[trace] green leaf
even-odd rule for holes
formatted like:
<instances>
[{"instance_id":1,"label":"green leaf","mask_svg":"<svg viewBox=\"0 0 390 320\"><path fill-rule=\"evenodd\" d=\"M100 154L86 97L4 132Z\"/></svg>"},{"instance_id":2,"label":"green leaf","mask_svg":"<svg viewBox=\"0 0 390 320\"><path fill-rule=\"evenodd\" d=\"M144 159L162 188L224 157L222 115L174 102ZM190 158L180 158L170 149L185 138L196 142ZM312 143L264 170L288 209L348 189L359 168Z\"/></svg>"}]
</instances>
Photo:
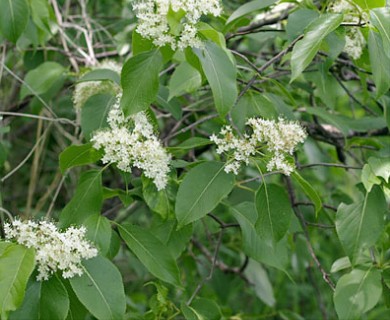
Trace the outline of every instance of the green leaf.
<instances>
[{"instance_id":1,"label":"green leaf","mask_svg":"<svg viewBox=\"0 0 390 320\"><path fill-rule=\"evenodd\" d=\"M121 247L121 240L117 232L113 230L112 230L111 234L111 238L109 250L106 256L107 256L108 259L113 260L113 259L118 253Z\"/></svg>"},{"instance_id":2,"label":"green leaf","mask_svg":"<svg viewBox=\"0 0 390 320\"><path fill-rule=\"evenodd\" d=\"M17 309L22 303L25 293L26 284L35 266L35 251L31 248L27 248L21 245L5 242L0 242L0 318L6 320L8 317L8 313Z\"/></svg>"},{"instance_id":3,"label":"green leaf","mask_svg":"<svg viewBox=\"0 0 390 320\"><path fill-rule=\"evenodd\" d=\"M304 38L296 43L292 51L291 64L292 73L290 82L294 81L306 68L310 63L313 59L317 53L320 47L321 43L328 34L334 30L340 25L343 20L343 14L324 14L310 24L305 31Z\"/></svg>"},{"instance_id":4,"label":"green leaf","mask_svg":"<svg viewBox=\"0 0 390 320\"><path fill-rule=\"evenodd\" d=\"M179 228L203 217L217 206L223 198L229 194L234 185L234 176L225 172L223 163L213 162L205 162L191 169L186 175L181 183L177 194L175 210L176 216L179 223Z\"/></svg>"},{"instance_id":5,"label":"green leaf","mask_svg":"<svg viewBox=\"0 0 390 320\"><path fill-rule=\"evenodd\" d=\"M378 98L388 91L390 87L390 73L387 67L383 67L390 65L390 57L386 55L384 50L384 46L381 38L378 33L371 30L369 33L368 42L368 46L370 58L371 68L372 66L373 79L377 89L376 97Z\"/></svg>"},{"instance_id":6,"label":"green leaf","mask_svg":"<svg viewBox=\"0 0 390 320\"><path fill-rule=\"evenodd\" d=\"M31 94L36 95L40 95L48 91L52 88L54 83L64 74L65 68L61 65L55 62L48 61L43 63L36 68L28 72L24 80L25 83L22 86L20 94L21 98L22 99Z\"/></svg>"},{"instance_id":7,"label":"green leaf","mask_svg":"<svg viewBox=\"0 0 390 320\"><path fill-rule=\"evenodd\" d=\"M266 271L261 264L251 259L250 259L247 267L244 272L247 279L253 284L257 297L266 304L272 308L276 302L272 286Z\"/></svg>"},{"instance_id":8,"label":"green leaf","mask_svg":"<svg viewBox=\"0 0 390 320\"><path fill-rule=\"evenodd\" d=\"M348 257L343 257L338 259L332 264L330 272L333 273L335 273L342 270L352 267L350 260Z\"/></svg>"},{"instance_id":9,"label":"green leaf","mask_svg":"<svg viewBox=\"0 0 390 320\"><path fill-rule=\"evenodd\" d=\"M258 216L255 206L253 202L243 202L231 208L232 215L236 218L242 231L243 251L250 257L257 261L279 269L284 271L284 268L287 263L287 244L284 240L280 241L273 247L260 238L256 231L255 226Z\"/></svg>"},{"instance_id":10,"label":"green leaf","mask_svg":"<svg viewBox=\"0 0 390 320\"><path fill-rule=\"evenodd\" d=\"M390 174L390 159L388 158L383 158L371 157L368 159L368 163L371 167L375 175L384 179L387 183L389 182Z\"/></svg>"},{"instance_id":11,"label":"green leaf","mask_svg":"<svg viewBox=\"0 0 390 320\"><path fill-rule=\"evenodd\" d=\"M155 47L152 40L144 38L135 30L132 33L132 51L134 56L135 56L143 52L152 51Z\"/></svg>"},{"instance_id":12,"label":"green leaf","mask_svg":"<svg viewBox=\"0 0 390 320\"><path fill-rule=\"evenodd\" d=\"M363 314L373 308L378 302L382 293L382 289L380 271L376 269L363 270L355 269L352 272L341 277L337 283L334 295L334 303L339 319L348 320L360 319Z\"/></svg>"},{"instance_id":13,"label":"green leaf","mask_svg":"<svg viewBox=\"0 0 390 320\"><path fill-rule=\"evenodd\" d=\"M199 71L186 62L182 62L175 70L172 75L169 82L169 96L168 101L174 97L180 96L186 93L190 93L195 91L201 86L202 82L201 73L200 75Z\"/></svg>"},{"instance_id":14,"label":"green leaf","mask_svg":"<svg viewBox=\"0 0 390 320\"><path fill-rule=\"evenodd\" d=\"M153 211L159 214L162 218L166 219L174 214L174 206L173 201L176 195L177 187L173 181L169 181L169 182L165 189L158 191L157 188L152 180L143 176L142 179L143 189L143 193L144 199L149 208Z\"/></svg>"},{"instance_id":15,"label":"green leaf","mask_svg":"<svg viewBox=\"0 0 390 320\"><path fill-rule=\"evenodd\" d=\"M251 117L261 117L267 119L277 119L279 114L277 111L273 102L270 98L265 95L254 92L249 90L239 101L233 108L231 114L233 120L239 130L244 130L247 119Z\"/></svg>"},{"instance_id":16,"label":"green leaf","mask_svg":"<svg viewBox=\"0 0 390 320\"><path fill-rule=\"evenodd\" d=\"M375 175L370 165L369 164L365 164L363 167L361 174L361 180L367 192L370 192L372 188L373 185L379 185L381 184L381 180Z\"/></svg>"},{"instance_id":17,"label":"green leaf","mask_svg":"<svg viewBox=\"0 0 390 320\"><path fill-rule=\"evenodd\" d=\"M267 185L264 182L256 193L255 202L258 215L258 219L256 223L256 229L259 237L269 244L275 243L283 238L289 228L292 215L293 214L288 196L286 192L283 188L273 184Z\"/></svg>"},{"instance_id":18,"label":"green leaf","mask_svg":"<svg viewBox=\"0 0 390 320\"><path fill-rule=\"evenodd\" d=\"M109 220L105 217L99 214L95 214L87 218L83 223L87 230L86 237L88 239L98 248L101 255L106 255L110 247L111 236L112 232L111 226Z\"/></svg>"},{"instance_id":19,"label":"green leaf","mask_svg":"<svg viewBox=\"0 0 390 320\"><path fill-rule=\"evenodd\" d=\"M286 27L286 32L288 36L289 41L293 41L296 38L301 35L303 30L314 20L319 17L319 15L317 11L304 8L305 9L300 9L293 12L288 16L288 21Z\"/></svg>"},{"instance_id":20,"label":"green leaf","mask_svg":"<svg viewBox=\"0 0 390 320\"><path fill-rule=\"evenodd\" d=\"M116 72L110 69L95 69L85 74L82 78L77 81L78 83L82 82L93 81L106 81L108 80L120 85L120 75Z\"/></svg>"},{"instance_id":21,"label":"green leaf","mask_svg":"<svg viewBox=\"0 0 390 320\"><path fill-rule=\"evenodd\" d=\"M160 106L167 111L171 113L173 117L177 120L181 120L183 111L181 103L178 99L178 98L173 97L173 98L169 100L168 98L169 94L169 92L168 88L162 85L160 85L159 90L157 97L157 105Z\"/></svg>"},{"instance_id":22,"label":"green leaf","mask_svg":"<svg viewBox=\"0 0 390 320\"><path fill-rule=\"evenodd\" d=\"M293 172L292 176L298 183L304 192L312 201L315 207L316 218L318 216L318 212L322 209L322 202L320 197L316 191L309 183L309 182L304 179L298 172Z\"/></svg>"},{"instance_id":23,"label":"green leaf","mask_svg":"<svg viewBox=\"0 0 390 320\"><path fill-rule=\"evenodd\" d=\"M152 227L151 231L155 236L161 240L161 242L169 248L174 258L177 259L186 248L189 242L192 235L193 229L191 224L177 230L177 220L164 220L160 219L162 220L156 225Z\"/></svg>"},{"instance_id":24,"label":"green leaf","mask_svg":"<svg viewBox=\"0 0 390 320\"><path fill-rule=\"evenodd\" d=\"M80 145L72 145L68 147L60 153L59 158L59 163L62 174L68 169L73 167L80 166L97 162L102 156L102 152L93 148L91 143Z\"/></svg>"},{"instance_id":25,"label":"green leaf","mask_svg":"<svg viewBox=\"0 0 390 320\"><path fill-rule=\"evenodd\" d=\"M7 159L8 155L8 151L7 149L4 145L4 144L0 142L0 168L2 168Z\"/></svg>"},{"instance_id":26,"label":"green leaf","mask_svg":"<svg viewBox=\"0 0 390 320\"><path fill-rule=\"evenodd\" d=\"M86 316L88 312L87 310L77 297L70 284L69 280L67 280L62 283L65 285L68 295L70 303L70 306L66 320L74 320L85 319Z\"/></svg>"},{"instance_id":27,"label":"green leaf","mask_svg":"<svg viewBox=\"0 0 390 320\"><path fill-rule=\"evenodd\" d=\"M385 7L381 8L377 8L370 11L371 22L378 30L380 34L382 39L383 47L385 54L390 57L390 8L388 7Z\"/></svg>"},{"instance_id":28,"label":"green leaf","mask_svg":"<svg viewBox=\"0 0 390 320\"><path fill-rule=\"evenodd\" d=\"M62 320L66 319L69 309L70 303L67 291L64 285L58 277L57 275L52 275L49 280L39 281L34 280L30 281L27 289L25 298L21 307L17 311L12 313L10 319L13 320L23 320L27 319L46 320L48 319L53 320Z\"/></svg>"},{"instance_id":29,"label":"green leaf","mask_svg":"<svg viewBox=\"0 0 390 320\"><path fill-rule=\"evenodd\" d=\"M242 5L232 13L226 22L226 24L228 24L246 15L262 9L267 7L271 5L277 1L275 0L256 0L248 2Z\"/></svg>"},{"instance_id":30,"label":"green leaf","mask_svg":"<svg viewBox=\"0 0 390 320\"><path fill-rule=\"evenodd\" d=\"M83 275L70 278L70 283L76 295L80 301L88 310L93 316L100 320L112 320L123 319L126 307L125 295L123 285L122 276L114 264L107 259L100 256L95 257L95 258L83 261Z\"/></svg>"},{"instance_id":31,"label":"green leaf","mask_svg":"<svg viewBox=\"0 0 390 320\"><path fill-rule=\"evenodd\" d=\"M0 0L0 31L6 39L16 44L16 42L25 29L29 18L29 8L26 0Z\"/></svg>"},{"instance_id":32,"label":"green leaf","mask_svg":"<svg viewBox=\"0 0 390 320\"><path fill-rule=\"evenodd\" d=\"M107 118L109 112L112 106L115 101L115 97L111 95L107 94L98 94L90 97L85 103L81 109L81 128L86 139L89 140L91 137L93 132L100 129L108 127Z\"/></svg>"},{"instance_id":33,"label":"green leaf","mask_svg":"<svg viewBox=\"0 0 390 320\"><path fill-rule=\"evenodd\" d=\"M217 44L220 47L225 49L226 47L226 41L224 35L220 32L218 31L208 24L204 22L198 22L197 24L198 34L200 35L201 39L205 37L205 40L210 40Z\"/></svg>"},{"instance_id":34,"label":"green leaf","mask_svg":"<svg viewBox=\"0 0 390 320\"><path fill-rule=\"evenodd\" d=\"M373 185L379 185L383 182L379 177L383 178L383 180L387 183L389 182L390 172L390 161L384 158L380 158L370 157L367 164L364 165L362 172L361 178L364 185L367 191L370 192Z\"/></svg>"},{"instance_id":35,"label":"green leaf","mask_svg":"<svg viewBox=\"0 0 390 320\"><path fill-rule=\"evenodd\" d=\"M128 224L118 225L120 235L130 249L148 270L151 274L164 281L176 285L180 285L180 273L177 264L170 251L163 243L147 230L135 225Z\"/></svg>"},{"instance_id":36,"label":"green leaf","mask_svg":"<svg viewBox=\"0 0 390 320\"><path fill-rule=\"evenodd\" d=\"M386 0L352 0L363 9L367 10L379 7L384 7L386 4Z\"/></svg>"},{"instance_id":37,"label":"green leaf","mask_svg":"<svg viewBox=\"0 0 390 320\"><path fill-rule=\"evenodd\" d=\"M67 227L73 224L80 224L91 215L95 214L99 214L101 209L103 200L102 181L102 170L91 170L83 173L81 176L77 187L72 199L61 212L59 222L61 228Z\"/></svg>"},{"instance_id":38,"label":"green leaf","mask_svg":"<svg viewBox=\"0 0 390 320\"><path fill-rule=\"evenodd\" d=\"M156 100L159 87L159 72L162 67L162 57L159 50L155 50L141 53L129 59L123 66L121 76L121 83L123 90L123 94L121 102L121 106L126 116L148 109L151 103Z\"/></svg>"},{"instance_id":39,"label":"green leaf","mask_svg":"<svg viewBox=\"0 0 390 320\"><path fill-rule=\"evenodd\" d=\"M337 233L341 243L345 251L354 265L361 251L367 249L376 243L384 229L384 215L387 209L386 201L382 191L378 186L374 186L370 192L366 193L365 197L349 205L342 203L339 207L337 212L335 224Z\"/></svg>"},{"instance_id":40,"label":"green leaf","mask_svg":"<svg viewBox=\"0 0 390 320\"><path fill-rule=\"evenodd\" d=\"M236 100L238 93L236 83L236 67L232 62L224 49L220 47L213 42L206 42L204 50L194 49L195 54L197 55L201 63L203 70L210 85L213 95L216 108L220 116L223 117L231 110Z\"/></svg>"},{"instance_id":41,"label":"green leaf","mask_svg":"<svg viewBox=\"0 0 390 320\"><path fill-rule=\"evenodd\" d=\"M30 6L31 12L31 16L34 23L37 27L43 31L49 33L51 32L50 27L50 9L49 2L45 0L28 0Z\"/></svg>"},{"instance_id":42,"label":"green leaf","mask_svg":"<svg viewBox=\"0 0 390 320\"><path fill-rule=\"evenodd\" d=\"M187 320L218 320L222 319L221 311L219 307L214 300L207 299L203 298L198 298L192 302L190 306L188 306L182 302L181 309L184 315Z\"/></svg>"},{"instance_id":43,"label":"green leaf","mask_svg":"<svg viewBox=\"0 0 390 320\"><path fill-rule=\"evenodd\" d=\"M45 319L60 320L65 319L68 313L69 309L69 298L66 289L60 280L57 276L53 276L47 281L43 281L41 286L40 309L40 319Z\"/></svg>"}]
</instances>

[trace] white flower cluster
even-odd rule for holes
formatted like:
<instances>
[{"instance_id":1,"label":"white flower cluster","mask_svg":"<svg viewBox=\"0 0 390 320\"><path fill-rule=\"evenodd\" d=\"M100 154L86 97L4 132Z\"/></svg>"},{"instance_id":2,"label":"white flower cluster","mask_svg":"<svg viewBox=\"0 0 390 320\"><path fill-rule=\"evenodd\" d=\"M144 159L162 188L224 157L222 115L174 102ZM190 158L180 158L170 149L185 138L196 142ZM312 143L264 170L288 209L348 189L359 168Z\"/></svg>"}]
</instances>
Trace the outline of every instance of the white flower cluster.
<instances>
[{"instance_id":1,"label":"white flower cluster","mask_svg":"<svg viewBox=\"0 0 390 320\"><path fill-rule=\"evenodd\" d=\"M242 139L234 136L231 126L226 126L221 129L219 134L223 136L220 138L215 135L210 136L210 140L214 142L217 146L216 152L219 154L233 152L233 156L232 157L234 160L226 165L224 170L229 173L230 172L237 174L243 161L247 166L249 164L249 160L251 155L255 155L256 151L256 146L252 142L249 136L245 135Z\"/></svg>"},{"instance_id":2,"label":"white flower cluster","mask_svg":"<svg viewBox=\"0 0 390 320\"><path fill-rule=\"evenodd\" d=\"M359 27L347 27L345 38L346 42L343 51L355 60L360 58L363 52L363 50L366 44L366 41ZM368 19L363 11L362 13L356 4L352 4L351 1L345 0L337 0L330 6L329 11L335 13L344 13L344 21L350 23L357 23L366 21ZM365 21L360 21L363 19Z\"/></svg>"},{"instance_id":3,"label":"white flower cluster","mask_svg":"<svg viewBox=\"0 0 390 320\"><path fill-rule=\"evenodd\" d=\"M119 94L116 102L110 111L107 120L111 129L96 131L91 140L95 149L104 149L104 155L101 162L105 163L115 163L119 169L130 173L133 166L143 170L145 176L152 179L158 190L164 189L167 185L169 169L169 165L171 157L163 147L158 139L154 134L153 128L144 112L137 113L133 116L125 118L120 108L120 101L121 95Z\"/></svg>"},{"instance_id":4,"label":"white flower cluster","mask_svg":"<svg viewBox=\"0 0 390 320\"><path fill-rule=\"evenodd\" d=\"M110 81L84 81L76 84L75 89L73 95L73 100L74 106L78 109L82 107L89 98L93 95L101 93L109 92L118 93L120 88L117 84ZM92 70L101 69L108 69L120 74L122 66L111 60L105 60L99 64L92 67Z\"/></svg>"},{"instance_id":5,"label":"white flower cluster","mask_svg":"<svg viewBox=\"0 0 390 320\"><path fill-rule=\"evenodd\" d=\"M182 50L187 47L201 47L202 43L197 34L197 29L196 25L199 21L202 15L208 15L219 16L222 11L219 0L139 0L133 5L138 21L137 32L145 38L152 39L154 44L158 46L170 45L174 51L177 47ZM169 23L168 14L170 11L182 16L179 26L175 26L173 31Z\"/></svg>"},{"instance_id":6,"label":"white flower cluster","mask_svg":"<svg viewBox=\"0 0 390 320\"><path fill-rule=\"evenodd\" d=\"M292 154L298 143L303 143L307 135L304 129L298 123L287 121L281 118L277 121L273 120L268 120L257 118L250 118L246 124L252 128L252 135L245 134L243 137L236 137L233 133L231 126L225 126L221 131L222 139L213 134L210 138L217 146L216 152L219 154L226 152L232 152L232 159L225 167L225 171L237 174L242 163L248 164L250 157L254 155L264 147L266 147L271 156L267 164L267 170L271 171L275 169L280 171L286 175L290 175L294 169L293 164L289 163L285 156Z\"/></svg>"},{"instance_id":7,"label":"white flower cluster","mask_svg":"<svg viewBox=\"0 0 390 320\"><path fill-rule=\"evenodd\" d=\"M35 222L30 220L24 221L16 220L9 224L5 224L4 228L6 240L15 240L16 242L29 248L34 248L36 252L35 258L38 270L37 281L48 280L49 276L59 270L62 272L63 278L71 278L77 275L82 275L83 271L81 264L82 259L89 259L96 256L98 252L85 238L86 229L83 227L78 228L70 227L64 232L60 232L54 224L50 222L44 221Z\"/></svg>"}]
</instances>

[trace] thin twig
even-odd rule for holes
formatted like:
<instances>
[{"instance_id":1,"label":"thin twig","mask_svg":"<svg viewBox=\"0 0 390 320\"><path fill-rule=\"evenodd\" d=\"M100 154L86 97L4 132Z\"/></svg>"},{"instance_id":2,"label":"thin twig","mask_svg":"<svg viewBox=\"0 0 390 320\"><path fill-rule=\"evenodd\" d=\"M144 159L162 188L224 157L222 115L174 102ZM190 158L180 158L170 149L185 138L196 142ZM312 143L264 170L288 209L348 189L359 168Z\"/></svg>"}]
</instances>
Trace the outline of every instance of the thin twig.
<instances>
[{"instance_id":1,"label":"thin twig","mask_svg":"<svg viewBox=\"0 0 390 320\"><path fill-rule=\"evenodd\" d=\"M45 138L51 127L51 124L50 124L43 134L40 137L33 147L24 159L12 170L6 175L2 178L1 178L0 182L3 182L13 175L16 172L26 163L35 151L35 150L40 144L43 139L45 139Z\"/></svg>"},{"instance_id":2,"label":"thin twig","mask_svg":"<svg viewBox=\"0 0 390 320\"><path fill-rule=\"evenodd\" d=\"M221 229L219 233L219 235L214 253L210 271L207 277L204 278L198 285L186 304L187 306L191 304L193 300L199 292L205 283L211 279L213 275L217 262L217 258L222 240L223 233L223 229Z\"/></svg>"},{"instance_id":3,"label":"thin twig","mask_svg":"<svg viewBox=\"0 0 390 320\"><path fill-rule=\"evenodd\" d=\"M321 166L324 167L332 167L348 169L357 170L361 170L362 168L363 167L352 166L343 164L335 163L311 163L313 164L299 165L298 169L304 169L308 168Z\"/></svg>"},{"instance_id":4,"label":"thin twig","mask_svg":"<svg viewBox=\"0 0 390 320\"><path fill-rule=\"evenodd\" d=\"M294 207L295 199L295 193L291 181L290 177L285 177L286 183L291 204L293 208L295 214L300 222L301 226L303 230L308 250L311 256L317 267L321 273L324 280L334 292L335 286L328 273L326 272L321 263L318 259L311 243L309 234L303 214L300 211L295 205Z\"/></svg>"},{"instance_id":5,"label":"thin twig","mask_svg":"<svg viewBox=\"0 0 390 320\"><path fill-rule=\"evenodd\" d=\"M38 119L46 121L56 122L69 124L75 126L77 126L75 122L69 119L65 118L54 118L37 115L31 114L21 113L4 111L0 111L0 115L14 116L19 117L24 117Z\"/></svg>"}]
</instances>

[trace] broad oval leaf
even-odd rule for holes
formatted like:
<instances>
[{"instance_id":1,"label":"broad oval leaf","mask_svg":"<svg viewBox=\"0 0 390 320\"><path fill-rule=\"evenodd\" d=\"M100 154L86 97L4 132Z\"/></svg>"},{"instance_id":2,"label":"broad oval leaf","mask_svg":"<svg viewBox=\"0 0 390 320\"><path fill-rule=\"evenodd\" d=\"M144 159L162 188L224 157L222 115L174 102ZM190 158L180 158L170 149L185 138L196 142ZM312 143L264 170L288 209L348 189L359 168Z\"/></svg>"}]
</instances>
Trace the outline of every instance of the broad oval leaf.
<instances>
[{"instance_id":1,"label":"broad oval leaf","mask_svg":"<svg viewBox=\"0 0 390 320\"><path fill-rule=\"evenodd\" d=\"M110 223L108 219L100 214L95 214L88 217L83 223L87 230L86 237L88 239L98 248L101 255L105 255L108 253L110 246L112 231Z\"/></svg>"},{"instance_id":2,"label":"broad oval leaf","mask_svg":"<svg viewBox=\"0 0 390 320\"><path fill-rule=\"evenodd\" d=\"M8 313L17 309L22 304L25 293L26 284L35 266L35 251L31 248L27 248L21 245L5 242L0 242L0 319L8 319Z\"/></svg>"},{"instance_id":3,"label":"broad oval leaf","mask_svg":"<svg viewBox=\"0 0 390 320\"><path fill-rule=\"evenodd\" d=\"M226 51L214 43L209 41L205 45L204 49L194 49L195 54L197 55L201 63L203 70L210 85L213 95L216 108L220 116L223 117L231 110L236 100L238 93L236 83L236 75L237 71L235 66L230 59Z\"/></svg>"},{"instance_id":4,"label":"broad oval leaf","mask_svg":"<svg viewBox=\"0 0 390 320\"><path fill-rule=\"evenodd\" d=\"M22 99L30 94L35 95L40 95L46 92L53 87L53 84L65 73L65 68L58 63L49 61L43 63L36 68L28 72L24 80L25 83L22 86L20 95Z\"/></svg>"},{"instance_id":5,"label":"broad oval leaf","mask_svg":"<svg viewBox=\"0 0 390 320\"><path fill-rule=\"evenodd\" d=\"M101 170L90 170L82 174L75 192L71 200L61 212L59 222L61 228L67 227L73 224L81 224L85 219L91 215L100 213L103 200L102 180L102 174Z\"/></svg>"},{"instance_id":6,"label":"broad oval leaf","mask_svg":"<svg viewBox=\"0 0 390 320\"><path fill-rule=\"evenodd\" d=\"M92 96L86 101L84 105L81 109L81 126L84 136L88 141L91 137L93 132L100 129L108 127L107 118L109 112L112 106L115 101L115 97L109 94L98 94Z\"/></svg>"},{"instance_id":7,"label":"broad oval leaf","mask_svg":"<svg viewBox=\"0 0 390 320\"><path fill-rule=\"evenodd\" d=\"M348 320L360 319L363 314L364 313L372 309L378 302L382 293L382 289L380 271L372 268L367 270L354 269L351 273L345 275L340 278L336 286L334 297L335 308L338 315L339 319Z\"/></svg>"},{"instance_id":8,"label":"broad oval leaf","mask_svg":"<svg viewBox=\"0 0 390 320\"><path fill-rule=\"evenodd\" d=\"M293 172L292 176L298 183L306 195L312 200L313 204L314 204L316 217L318 216L318 212L322 209L322 202L316 190L297 172Z\"/></svg>"},{"instance_id":9,"label":"broad oval leaf","mask_svg":"<svg viewBox=\"0 0 390 320\"><path fill-rule=\"evenodd\" d=\"M372 24L377 28L380 34L382 39L383 47L385 53L389 58L390 56L390 8L388 7L385 7L381 8L377 8L370 11L370 15Z\"/></svg>"},{"instance_id":10,"label":"broad oval leaf","mask_svg":"<svg viewBox=\"0 0 390 320\"><path fill-rule=\"evenodd\" d=\"M164 219L174 216L174 206L173 202L175 198L177 190L177 186L174 181L170 180L165 188L165 189L158 191L152 179L142 176L142 184L143 188L142 190L144 199L149 208L153 211L157 213Z\"/></svg>"},{"instance_id":11,"label":"broad oval leaf","mask_svg":"<svg viewBox=\"0 0 390 320\"><path fill-rule=\"evenodd\" d=\"M29 18L29 8L26 0L0 0L0 31L10 42L16 43L16 42L25 29Z\"/></svg>"},{"instance_id":12,"label":"broad oval leaf","mask_svg":"<svg viewBox=\"0 0 390 320\"><path fill-rule=\"evenodd\" d=\"M255 202L258 215L258 219L256 223L256 229L259 237L269 244L275 243L283 238L289 228L291 218L293 214L288 196L286 192L283 188L273 184L266 185L264 182L256 193Z\"/></svg>"},{"instance_id":13,"label":"broad oval leaf","mask_svg":"<svg viewBox=\"0 0 390 320\"><path fill-rule=\"evenodd\" d=\"M70 303L67 291L64 285L58 277L57 275L53 275L49 280L43 281L36 281L35 279L29 282L27 289L25 298L21 307L10 315L10 320L23 320L27 319L46 320L66 320L69 310Z\"/></svg>"},{"instance_id":14,"label":"broad oval leaf","mask_svg":"<svg viewBox=\"0 0 390 320\"><path fill-rule=\"evenodd\" d=\"M130 59L123 65L121 76L121 85L123 89L123 93L121 102L121 106L126 116L145 110L149 107L152 102L156 100L159 87L159 72L162 66L162 57L159 49L138 54Z\"/></svg>"},{"instance_id":15,"label":"broad oval leaf","mask_svg":"<svg viewBox=\"0 0 390 320\"><path fill-rule=\"evenodd\" d=\"M102 156L102 152L93 148L92 143L88 143L81 145L72 145L68 147L60 153L59 158L59 164L62 174L68 169L73 167L80 166L97 162Z\"/></svg>"},{"instance_id":16,"label":"broad oval leaf","mask_svg":"<svg viewBox=\"0 0 390 320\"><path fill-rule=\"evenodd\" d=\"M176 199L175 211L177 219L179 223L179 228L194 221L198 220L206 215L216 207L224 197L230 193L234 185L234 175L228 174L224 171L224 164L217 162L206 162L195 167L187 173L179 187Z\"/></svg>"},{"instance_id":17,"label":"broad oval leaf","mask_svg":"<svg viewBox=\"0 0 390 320\"><path fill-rule=\"evenodd\" d=\"M247 267L244 272L247 279L253 284L257 297L270 307L274 306L276 302L272 285L268 276L267 272L262 265L254 260L250 259Z\"/></svg>"},{"instance_id":18,"label":"broad oval leaf","mask_svg":"<svg viewBox=\"0 0 390 320\"><path fill-rule=\"evenodd\" d=\"M208 299L202 298L198 298L192 302L190 306L188 306L184 303L182 303L181 308L186 320L218 320L222 319L221 311L219 307L215 301Z\"/></svg>"},{"instance_id":19,"label":"broad oval leaf","mask_svg":"<svg viewBox=\"0 0 390 320\"><path fill-rule=\"evenodd\" d=\"M290 82L294 81L305 69L310 63L313 59L317 53L323 40L328 34L334 30L340 25L343 20L343 14L324 14L310 24L305 31L303 39L297 42L294 47L292 52L291 63L292 73Z\"/></svg>"},{"instance_id":20,"label":"broad oval leaf","mask_svg":"<svg viewBox=\"0 0 390 320\"><path fill-rule=\"evenodd\" d=\"M120 235L130 249L144 265L151 274L164 281L176 285L180 285L180 275L178 267L175 260L172 255L170 250L163 243L147 230L135 225L128 224L118 225Z\"/></svg>"},{"instance_id":21,"label":"broad oval leaf","mask_svg":"<svg viewBox=\"0 0 390 320\"><path fill-rule=\"evenodd\" d=\"M124 315L126 307L125 296L121 274L112 262L107 259L100 256L95 257L95 258L83 261L83 275L70 278L70 283L76 295L80 301L88 310L93 316L100 320L113 320L122 319Z\"/></svg>"},{"instance_id":22,"label":"broad oval leaf","mask_svg":"<svg viewBox=\"0 0 390 320\"><path fill-rule=\"evenodd\" d=\"M384 220L384 215L387 209L386 201L382 191L379 186L374 186L371 191L366 193L365 197L349 205L342 203L339 207L337 212L335 225L338 236L343 247L352 262L352 265L355 265L361 251L368 248L376 243L385 227Z\"/></svg>"},{"instance_id":23,"label":"broad oval leaf","mask_svg":"<svg viewBox=\"0 0 390 320\"><path fill-rule=\"evenodd\" d=\"M111 81L119 85L120 85L120 75L116 72L112 70L108 69L96 69L87 73L83 76L76 82L96 81Z\"/></svg>"},{"instance_id":24,"label":"broad oval leaf","mask_svg":"<svg viewBox=\"0 0 390 320\"><path fill-rule=\"evenodd\" d=\"M43 281L41 286L40 309L40 319L62 320L66 318L69 310L69 299L67 291L65 287L57 276L53 276L47 281Z\"/></svg>"},{"instance_id":25,"label":"broad oval leaf","mask_svg":"<svg viewBox=\"0 0 390 320\"><path fill-rule=\"evenodd\" d=\"M193 67L187 62L182 62L175 70L173 73L169 83L169 96L168 101L174 97L179 96L185 93L190 93L196 90L200 87L202 83L202 79L201 75L198 70Z\"/></svg>"},{"instance_id":26,"label":"broad oval leaf","mask_svg":"<svg viewBox=\"0 0 390 320\"><path fill-rule=\"evenodd\" d=\"M226 22L226 24L228 24L242 17L255 11L260 10L269 6L276 2L276 0L256 0L248 2L242 5L232 13Z\"/></svg>"},{"instance_id":27,"label":"broad oval leaf","mask_svg":"<svg viewBox=\"0 0 390 320\"><path fill-rule=\"evenodd\" d=\"M377 32L371 30L369 33L368 46L374 82L377 88L377 98L381 96L389 90L390 86L390 74L389 70L385 66L390 66L390 57L386 54L384 50L384 46L382 40L380 36Z\"/></svg>"},{"instance_id":28,"label":"broad oval leaf","mask_svg":"<svg viewBox=\"0 0 390 320\"><path fill-rule=\"evenodd\" d=\"M174 258L178 259L181 254L186 248L190 241L192 235L193 229L191 224L177 230L177 220L168 220L156 219L158 222L152 226L151 231L155 236L161 240L163 244L167 246L170 250Z\"/></svg>"},{"instance_id":29,"label":"broad oval leaf","mask_svg":"<svg viewBox=\"0 0 390 320\"><path fill-rule=\"evenodd\" d=\"M232 213L240 225L242 234L243 250L248 256L257 261L279 269L285 272L285 267L288 261L287 250L287 244L284 240L280 241L273 247L260 238L256 231L255 224L258 218L255 205L253 202L243 202L231 208Z\"/></svg>"}]
</instances>

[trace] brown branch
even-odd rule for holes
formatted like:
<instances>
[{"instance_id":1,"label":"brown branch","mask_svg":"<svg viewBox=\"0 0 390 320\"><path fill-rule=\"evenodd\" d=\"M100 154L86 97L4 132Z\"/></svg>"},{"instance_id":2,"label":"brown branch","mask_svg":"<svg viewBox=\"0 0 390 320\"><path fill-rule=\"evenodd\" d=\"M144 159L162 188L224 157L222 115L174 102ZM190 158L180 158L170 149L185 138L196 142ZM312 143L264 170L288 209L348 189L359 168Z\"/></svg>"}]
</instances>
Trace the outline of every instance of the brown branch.
<instances>
[{"instance_id":1,"label":"brown branch","mask_svg":"<svg viewBox=\"0 0 390 320\"><path fill-rule=\"evenodd\" d=\"M225 38L227 41L231 39L236 37L241 36L248 34L259 32L258 28L259 29L264 26L272 25L287 18L290 12L291 7L290 7L279 15L274 17L268 18L266 18L260 21L253 23L248 26L242 27L238 29L235 33L227 34Z\"/></svg>"},{"instance_id":2,"label":"brown branch","mask_svg":"<svg viewBox=\"0 0 390 320\"><path fill-rule=\"evenodd\" d=\"M220 225L221 229L232 228L240 227L240 225L236 223L227 223L223 222L220 218L211 213L208 213L209 218L210 217Z\"/></svg>"}]
</instances>

